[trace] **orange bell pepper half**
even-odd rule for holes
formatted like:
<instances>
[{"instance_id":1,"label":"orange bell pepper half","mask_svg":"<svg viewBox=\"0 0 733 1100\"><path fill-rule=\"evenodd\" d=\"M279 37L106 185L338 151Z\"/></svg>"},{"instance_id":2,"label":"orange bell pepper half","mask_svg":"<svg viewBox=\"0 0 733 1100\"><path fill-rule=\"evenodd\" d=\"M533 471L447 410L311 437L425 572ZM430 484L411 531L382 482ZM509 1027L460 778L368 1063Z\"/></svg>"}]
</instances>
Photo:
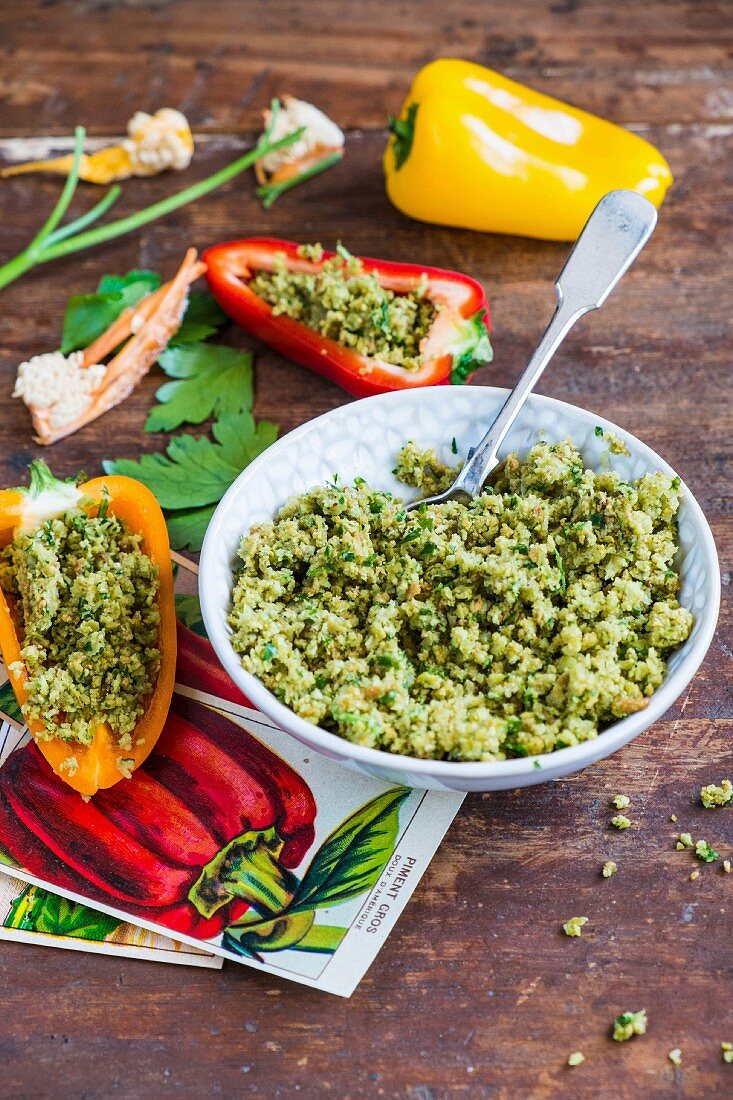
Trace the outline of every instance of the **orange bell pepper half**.
<instances>
[{"instance_id":1,"label":"orange bell pepper half","mask_svg":"<svg viewBox=\"0 0 733 1100\"><path fill-rule=\"evenodd\" d=\"M17 531L33 531L46 521L74 508L95 516L103 499L107 502L108 510L122 521L129 531L142 536L141 549L158 568L159 586L157 599L160 615L159 639L160 665L155 686L146 703L145 711L134 732L132 749L125 751L125 757L134 761L133 771L148 757L163 730L169 711L175 677L177 642L172 568L167 528L158 502L148 488L134 479L122 476L103 476L79 485L57 480L43 463L31 463L31 487L0 491L0 546L8 545ZM113 732L101 718L89 747L59 739L45 740L46 729L39 720L31 720L28 725L40 751L59 777L82 795L91 796L100 789L111 787L123 777L117 766L120 750ZM22 708L28 697L28 676L21 657L23 626L19 607L13 596L0 589L0 648L18 703ZM62 765L73 756L78 765L73 774Z\"/></svg>"}]
</instances>

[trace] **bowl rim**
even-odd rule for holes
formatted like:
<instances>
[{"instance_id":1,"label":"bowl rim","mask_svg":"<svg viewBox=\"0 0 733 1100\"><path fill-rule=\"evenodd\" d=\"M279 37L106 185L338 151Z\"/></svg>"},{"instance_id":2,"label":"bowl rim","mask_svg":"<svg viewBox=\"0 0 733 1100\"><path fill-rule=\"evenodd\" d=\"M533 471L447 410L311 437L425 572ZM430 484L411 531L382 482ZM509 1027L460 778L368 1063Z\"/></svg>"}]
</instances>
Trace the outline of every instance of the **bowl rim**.
<instances>
[{"instance_id":1,"label":"bowl rim","mask_svg":"<svg viewBox=\"0 0 733 1100\"><path fill-rule=\"evenodd\" d=\"M345 413L354 406L369 403L375 408L409 398L424 400L421 395L438 392L437 386L418 389L393 391L342 404L296 427L270 446L240 473L220 501L206 530L199 563L199 594L204 622L209 640L226 671L251 702L288 734L339 760L352 760L366 768L404 772L447 781L518 779L542 774L570 774L616 751L660 719L682 693L699 668L711 644L717 623L721 596L720 567L712 531L697 499L682 479L683 501L699 540L705 562L707 582L710 589L703 613L698 618L700 630L687 656L650 698L648 707L611 724L595 738L550 752L500 761L450 761L413 757L357 745L296 715L289 707L279 701L259 679L245 670L231 644L228 629L220 619L207 580L216 563L218 535L225 516L245 487L272 458L318 428L323 421ZM649 465L671 476L679 476L665 460L639 438L600 415L559 399L535 393L528 398L527 407L550 407L562 413L565 409L590 419L632 447ZM507 396L510 391L504 387L476 386L482 391L497 397ZM597 752L603 742L604 752Z\"/></svg>"}]
</instances>

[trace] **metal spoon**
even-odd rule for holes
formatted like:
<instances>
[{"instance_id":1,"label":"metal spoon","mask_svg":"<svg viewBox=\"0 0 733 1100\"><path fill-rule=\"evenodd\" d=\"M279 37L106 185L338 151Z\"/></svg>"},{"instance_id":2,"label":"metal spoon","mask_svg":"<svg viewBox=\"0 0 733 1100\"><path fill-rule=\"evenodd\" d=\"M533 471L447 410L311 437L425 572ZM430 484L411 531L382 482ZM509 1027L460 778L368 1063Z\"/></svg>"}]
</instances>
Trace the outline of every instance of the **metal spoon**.
<instances>
[{"instance_id":1,"label":"metal spoon","mask_svg":"<svg viewBox=\"0 0 733 1100\"><path fill-rule=\"evenodd\" d=\"M581 316L600 307L646 244L656 225L657 211L651 203L638 193L626 189L606 193L594 209L576 242L556 282L557 308L538 346L517 383L481 442L472 450L453 484L444 492L425 499L424 503L437 504L452 500L470 501L481 492L488 476L499 463L497 452L537 381L565 336ZM416 508L422 501L413 501L407 505L408 511Z\"/></svg>"}]
</instances>

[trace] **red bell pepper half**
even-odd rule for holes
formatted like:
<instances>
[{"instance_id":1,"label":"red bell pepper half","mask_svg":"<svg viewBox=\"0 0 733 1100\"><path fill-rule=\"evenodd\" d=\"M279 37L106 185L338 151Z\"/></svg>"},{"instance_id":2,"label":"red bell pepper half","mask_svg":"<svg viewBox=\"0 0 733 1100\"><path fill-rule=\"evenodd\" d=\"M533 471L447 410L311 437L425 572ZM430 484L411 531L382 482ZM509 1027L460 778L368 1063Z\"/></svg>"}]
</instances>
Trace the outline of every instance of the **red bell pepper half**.
<instances>
[{"instance_id":1,"label":"red bell pepper half","mask_svg":"<svg viewBox=\"0 0 733 1100\"><path fill-rule=\"evenodd\" d=\"M286 315L274 315L273 307L250 289L250 279L258 270L273 271L276 256L283 255L290 271L315 272L336 253L324 250L322 260L316 263L298 255L299 243L272 238L250 238L212 246L203 253L210 289L227 314L254 336L286 356L332 380L354 396L363 397L394 390L448 383L464 384L478 367L491 360L489 308L483 289L477 281L456 271L359 257L365 271L376 276L381 286L398 294L410 292L422 285L429 300L441 308L421 346L422 366L415 372L366 356L344 346Z\"/></svg>"}]
</instances>

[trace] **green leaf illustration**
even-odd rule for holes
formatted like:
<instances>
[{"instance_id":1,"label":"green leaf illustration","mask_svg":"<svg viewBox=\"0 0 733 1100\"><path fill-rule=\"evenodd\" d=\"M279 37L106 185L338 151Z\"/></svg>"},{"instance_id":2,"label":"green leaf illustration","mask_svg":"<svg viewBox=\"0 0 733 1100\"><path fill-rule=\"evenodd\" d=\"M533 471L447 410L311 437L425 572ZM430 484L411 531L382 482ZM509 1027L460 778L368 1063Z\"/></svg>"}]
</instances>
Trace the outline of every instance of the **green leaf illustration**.
<instances>
[{"instance_id":1,"label":"green leaf illustration","mask_svg":"<svg viewBox=\"0 0 733 1100\"><path fill-rule=\"evenodd\" d=\"M292 913L341 904L371 889L394 848L399 830L399 808L412 791L408 788L396 788L378 796L357 810L330 834L314 857L288 909Z\"/></svg>"},{"instance_id":2,"label":"green leaf illustration","mask_svg":"<svg viewBox=\"0 0 733 1100\"><path fill-rule=\"evenodd\" d=\"M74 902L36 886L28 886L13 902L5 923L6 927L53 935L66 936L95 941L102 941L115 931L122 922L117 918L99 912L83 904Z\"/></svg>"},{"instance_id":3,"label":"green leaf illustration","mask_svg":"<svg viewBox=\"0 0 733 1100\"><path fill-rule=\"evenodd\" d=\"M17 701L10 681L9 680L0 686L0 712L23 726L24 721L20 707Z\"/></svg>"},{"instance_id":4,"label":"green leaf illustration","mask_svg":"<svg viewBox=\"0 0 733 1100\"><path fill-rule=\"evenodd\" d=\"M295 950L323 954L331 954L337 949L348 929L336 926L314 924L315 915L313 909L303 912L295 913L287 911L275 917L260 918L253 912L247 913L244 917L226 930L223 945L235 953L248 957L259 959L262 954L285 950Z\"/></svg>"}]
</instances>

